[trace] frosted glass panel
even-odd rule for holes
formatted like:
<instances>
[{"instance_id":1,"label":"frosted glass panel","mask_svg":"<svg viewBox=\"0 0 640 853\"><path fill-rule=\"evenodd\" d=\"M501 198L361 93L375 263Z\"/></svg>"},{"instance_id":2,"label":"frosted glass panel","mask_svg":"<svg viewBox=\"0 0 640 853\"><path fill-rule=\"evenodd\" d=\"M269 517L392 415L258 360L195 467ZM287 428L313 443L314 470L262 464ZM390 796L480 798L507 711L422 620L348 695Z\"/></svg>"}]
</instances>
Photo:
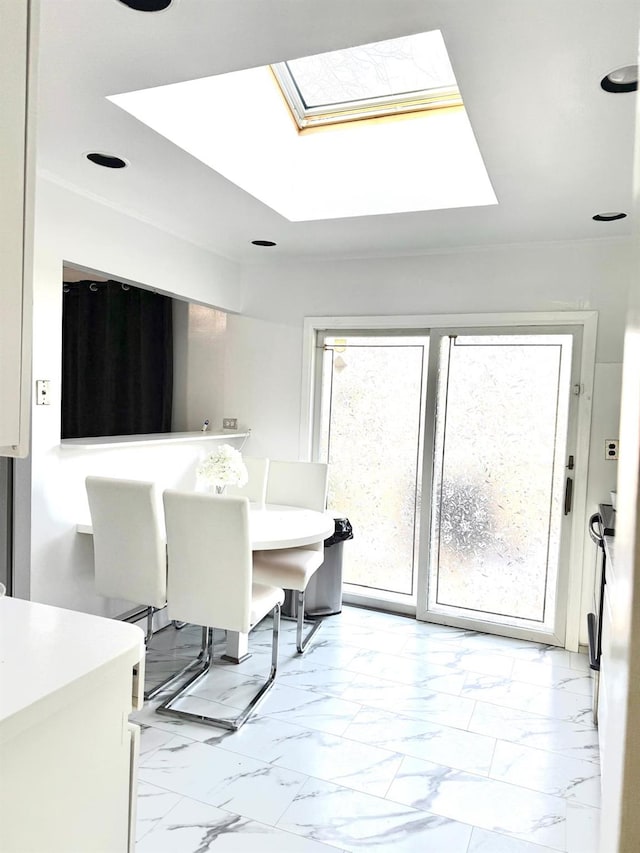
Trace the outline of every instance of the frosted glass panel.
<instances>
[{"instance_id":1,"label":"frosted glass panel","mask_svg":"<svg viewBox=\"0 0 640 853\"><path fill-rule=\"evenodd\" d=\"M570 378L571 340L570 335L462 336L442 339L436 422L429 597L429 609L451 612L452 607L472 616L508 624L535 623L551 629L553 625L560 537Z\"/></svg>"},{"instance_id":2,"label":"frosted glass panel","mask_svg":"<svg viewBox=\"0 0 640 853\"><path fill-rule=\"evenodd\" d=\"M456 81L441 33L437 30L325 53L288 61L287 64L306 107L328 106L353 101L407 94L418 91L457 86Z\"/></svg>"},{"instance_id":3,"label":"frosted glass panel","mask_svg":"<svg viewBox=\"0 0 640 853\"><path fill-rule=\"evenodd\" d=\"M410 596L414 594L414 568L417 545L415 527L419 504L421 459L423 370L427 342L402 339L352 337L330 339L324 357L321 427L321 456L330 462L329 506L344 512L353 524L354 536L344 547L344 581L349 584Z\"/></svg>"}]
</instances>

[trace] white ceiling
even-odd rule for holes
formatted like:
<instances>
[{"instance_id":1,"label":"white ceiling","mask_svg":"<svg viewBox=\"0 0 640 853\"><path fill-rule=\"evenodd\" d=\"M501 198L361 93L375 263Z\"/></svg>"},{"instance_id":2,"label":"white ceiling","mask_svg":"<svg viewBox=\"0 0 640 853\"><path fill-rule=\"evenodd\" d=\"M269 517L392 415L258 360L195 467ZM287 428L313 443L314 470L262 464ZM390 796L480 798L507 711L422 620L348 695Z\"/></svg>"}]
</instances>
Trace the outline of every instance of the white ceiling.
<instances>
[{"instance_id":1,"label":"white ceiling","mask_svg":"<svg viewBox=\"0 0 640 853\"><path fill-rule=\"evenodd\" d=\"M591 215L604 211L630 211L635 94L604 94L598 83L613 68L636 62L640 0L296 0L175 0L169 10L153 14L134 12L116 0L41 0L38 111L38 167L41 174L236 261L259 263L285 257L358 257L415 254L473 246L625 236L631 233L632 218L612 223L594 223ZM307 222L290 222L105 99L109 95L212 75L432 29L441 30L499 205ZM130 162L128 169L110 170L93 165L82 156L92 150L115 154ZM251 239L275 239L277 248L259 249L250 244ZM300 176L300 193L305 191L304 176Z\"/></svg>"}]
</instances>

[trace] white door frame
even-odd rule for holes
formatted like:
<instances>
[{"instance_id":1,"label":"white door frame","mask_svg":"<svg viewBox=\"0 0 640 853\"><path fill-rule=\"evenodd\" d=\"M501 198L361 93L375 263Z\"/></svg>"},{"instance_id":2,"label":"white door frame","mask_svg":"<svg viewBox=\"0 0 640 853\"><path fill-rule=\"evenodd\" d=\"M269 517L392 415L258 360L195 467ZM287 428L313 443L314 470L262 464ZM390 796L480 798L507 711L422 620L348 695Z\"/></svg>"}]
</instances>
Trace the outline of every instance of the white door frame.
<instances>
[{"instance_id":1,"label":"white door frame","mask_svg":"<svg viewBox=\"0 0 640 853\"><path fill-rule=\"evenodd\" d=\"M577 419L575 485L568 579L567 619L565 639L565 648L578 651L580 628L580 609L584 554L584 533L587 522L587 485L598 314L594 311L568 311L564 312L546 312L466 314L308 317L304 319L301 394L300 447L302 459L311 459L313 433L314 383L316 364L316 332L334 329L434 329L456 326L468 328L483 328L489 326L582 326L582 349L580 374L581 392L579 397Z\"/></svg>"}]
</instances>

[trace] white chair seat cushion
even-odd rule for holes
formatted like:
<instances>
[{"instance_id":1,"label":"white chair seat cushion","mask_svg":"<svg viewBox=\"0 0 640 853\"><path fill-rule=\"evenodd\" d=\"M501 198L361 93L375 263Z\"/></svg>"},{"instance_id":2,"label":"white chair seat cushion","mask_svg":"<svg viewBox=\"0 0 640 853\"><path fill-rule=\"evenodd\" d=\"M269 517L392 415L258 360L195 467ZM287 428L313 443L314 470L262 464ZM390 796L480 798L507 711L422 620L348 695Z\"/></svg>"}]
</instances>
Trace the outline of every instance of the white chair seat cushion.
<instances>
[{"instance_id":1,"label":"white chair seat cushion","mask_svg":"<svg viewBox=\"0 0 640 853\"><path fill-rule=\"evenodd\" d=\"M313 574L324 561L324 551L302 548L287 548L264 551L257 551L253 553L253 582L295 590L304 590Z\"/></svg>"},{"instance_id":2,"label":"white chair seat cushion","mask_svg":"<svg viewBox=\"0 0 640 853\"><path fill-rule=\"evenodd\" d=\"M252 585L252 597L250 618L251 626L254 626L259 621L278 604L282 605L284 601L284 594L283 589L254 582Z\"/></svg>"}]
</instances>

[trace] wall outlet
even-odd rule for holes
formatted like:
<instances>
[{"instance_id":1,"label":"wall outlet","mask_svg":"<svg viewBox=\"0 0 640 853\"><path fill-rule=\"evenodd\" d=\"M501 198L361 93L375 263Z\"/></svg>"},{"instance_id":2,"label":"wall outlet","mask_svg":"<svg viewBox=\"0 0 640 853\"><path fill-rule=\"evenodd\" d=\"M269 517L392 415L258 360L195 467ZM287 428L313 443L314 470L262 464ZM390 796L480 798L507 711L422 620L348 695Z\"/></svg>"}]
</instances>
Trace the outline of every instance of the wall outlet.
<instances>
[{"instance_id":1,"label":"wall outlet","mask_svg":"<svg viewBox=\"0 0 640 853\"><path fill-rule=\"evenodd\" d=\"M237 430L238 426L237 418L223 418L223 429L228 429Z\"/></svg>"},{"instance_id":2,"label":"wall outlet","mask_svg":"<svg viewBox=\"0 0 640 853\"><path fill-rule=\"evenodd\" d=\"M49 380L36 380L36 405L50 405L49 396L49 387L50 383Z\"/></svg>"},{"instance_id":3,"label":"wall outlet","mask_svg":"<svg viewBox=\"0 0 640 853\"><path fill-rule=\"evenodd\" d=\"M619 439L607 439L605 442L605 458L608 460L618 460L619 456Z\"/></svg>"}]
</instances>

